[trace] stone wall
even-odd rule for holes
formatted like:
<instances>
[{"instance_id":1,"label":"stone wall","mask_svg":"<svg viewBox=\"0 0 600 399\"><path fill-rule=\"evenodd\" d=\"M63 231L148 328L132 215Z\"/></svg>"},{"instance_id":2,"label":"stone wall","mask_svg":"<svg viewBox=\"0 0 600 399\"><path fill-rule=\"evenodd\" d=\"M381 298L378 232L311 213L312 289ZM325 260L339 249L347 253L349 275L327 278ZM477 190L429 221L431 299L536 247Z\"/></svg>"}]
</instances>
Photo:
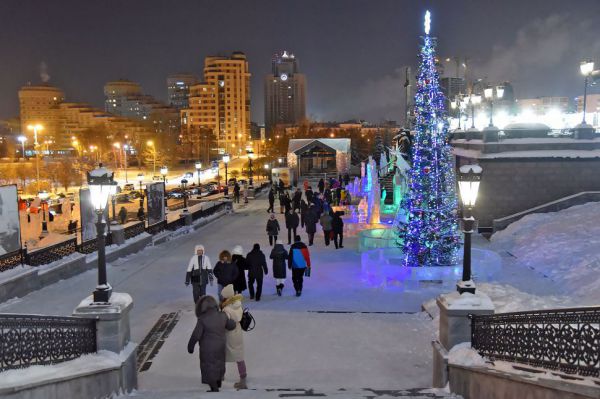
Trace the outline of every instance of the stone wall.
<instances>
[{"instance_id":1,"label":"stone wall","mask_svg":"<svg viewBox=\"0 0 600 399\"><path fill-rule=\"evenodd\" d=\"M483 169L483 175L474 214L479 223L479 227L492 227L494 220L520 212L559 199L585 191L595 191L600 189L600 159L594 158L486 158L475 160L463 157L457 156L457 166L475 162L479 163Z\"/></svg>"}]
</instances>

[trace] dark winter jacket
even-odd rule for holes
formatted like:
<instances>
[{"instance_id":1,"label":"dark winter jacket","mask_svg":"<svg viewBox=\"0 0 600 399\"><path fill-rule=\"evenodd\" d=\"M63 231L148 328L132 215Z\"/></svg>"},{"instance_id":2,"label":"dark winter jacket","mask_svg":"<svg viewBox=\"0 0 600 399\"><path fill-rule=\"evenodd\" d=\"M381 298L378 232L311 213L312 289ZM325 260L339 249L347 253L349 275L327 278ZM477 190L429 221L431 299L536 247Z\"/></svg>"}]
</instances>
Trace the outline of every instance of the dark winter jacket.
<instances>
[{"instance_id":1,"label":"dark winter jacket","mask_svg":"<svg viewBox=\"0 0 600 399\"><path fill-rule=\"evenodd\" d=\"M199 299L196 309L197 323L189 340L188 345L188 352L192 354L197 343L199 343L200 365L202 379L202 383L209 384L213 384L224 379L225 370L226 330L234 330L237 324L228 318L226 314L218 310L218 305L213 297L205 295Z\"/></svg>"},{"instance_id":2,"label":"dark winter jacket","mask_svg":"<svg viewBox=\"0 0 600 399\"><path fill-rule=\"evenodd\" d=\"M282 191L279 195L279 203L282 208L285 204L285 196Z\"/></svg>"},{"instance_id":3,"label":"dark winter jacket","mask_svg":"<svg viewBox=\"0 0 600 399\"><path fill-rule=\"evenodd\" d=\"M299 217L297 213L290 213L288 212L285 216L286 228L289 229L297 228L299 224Z\"/></svg>"},{"instance_id":4,"label":"dark winter jacket","mask_svg":"<svg viewBox=\"0 0 600 399\"><path fill-rule=\"evenodd\" d=\"M240 293L247 289L247 284L245 274L245 270L248 270L248 265L243 255L235 254L232 257L232 263L236 265L238 270L238 274L233 284L235 292Z\"/></svg>"},{"instance_id":5,"label":"dark winter jacket","mask_svg":"<svg viewBox=\"0 0 600 399\"><path fill-rule=\"evenodd\" d=\"M318 221L317 212L314 206L307 211L305 218L305 225L306 231L309 235L310 234L316 233L316 226Z\"/></svg>"},{"instance_id":6,"label":"dark winter jacket","mask_svg":"<svg viewBox=\"0 0 600 399\"><path fill-rule=\"evenodd\" d=\"M295 242L290 248L288 256L288 268L290 269L295 268L299 269L310 268L311 266L309 250L305 244L301 242Z\"/></svg>"},{"instance_id":7,"label":"dark winter jacket","mask_svg":"<svg viewBox=\"0 0 600 399\"><path fill-rule=\"evenodd\" d=\"M234 193L235 195L239 195L240 191L240 187L238 183L236 182L234 185Z\"/></svg>"},{"instance_id":8,"label":"dark winter jacket","mask_svg":"<svg viewBox=\"0 0 600 399\"><path fill-rule=\"evenodd\" d=\"M266 230L269 236L275 236L279 234L280 227L277 219L270 219L267 221Z\"/></svg>"},{"instance_id":9,"label":"dark winter jacket","mask_svg":"<svg viewBox=\"0 0 600 399\"><path fill-rule=\"evenodd\" d=\"M272 188L269 192L268 196L268 200L270 205L273 205L275 200L275 195L273 190Z\"/></svg>"},{"instance_id":10,"label":"dark winter jacket","mask_svg":"<svg viewBox=\"0 0 600 399\"><path fill-rule=\"evenodd\" d=\"M256 244L252 251L247 254L246 259L249 269L248 275L256 277L262 277L264 271L264 275L268 274L268 270L265 255Z\"/></svg>"},{"instance_id":11,"label":"dark winter jacket","mask_svg":"<svg viewBox=\"0 0 600 399\"><path fill-rule=\"evenodd\" d=\"M300 202L302 198L302 194L301 191L296 191L293 196L293 198L292 200L294 209L298 209L300 206Z\"/></svg>"},{"instance_id":12,"label":"dark winter jacket","mask_svg":"<svg viewBox=\"0 0 600 399\"><path fill-rule=\"evenodd\" d=\"M214 268L214 274L217 279L218 284L224 287L229 284L233 284L238 276L238 268L235 264L219 261Z\"/></svg>"},{"instance_id":13,"label":"dark winter jacket","mask_svg":"<svg viewBox=\"0 0 600 399\"><path fill-rule=\"evenodd\" d=\"M322 179L320 179L318 183L318 188L320 193L323 193L325 185L324 180Z\"/></svg>"},{"instance_id":14,"label":"dark winter jacket","mask_svg":"<svg viewBox=\"0 0 600 399\"><path fill-rule=\"evenodd\" d=\"M330 213L323 213L320 218L320 223L324 231L328 231L332 230L332 219L331 215L328 214Z\"/></svg>"},{"instance_id":15,"label":"dark winter jacket","mask_svg":"<svg viewBox=\"0 0 600 399\"><path fill-rule=\"evenodd\" d=\"M337 211L336 213L335 211L331 224L332 224L332 228L334 233L343 233L343 229L344 223L341 217L344 213L344 212Z\"/></svg>"},{"instance_id":16,"label":"dark winter jacket","mask_svg":"<svg viewBox=\"0 0 600 399\"><path fill-rule=\"evenodd\" d=\"M284 197L283 202L284 200L283 205L285 209L285 212L288 213L292 206L291 204L291 200L289 196L289 195L286 194Z\"/></svg>"},{"instance_id":17,"label":"dark winter jacket","mask_svg":"<svg viewBox=\"0 0 600 399\"><path fill-rule=\"evenodd\" d=\"M307 202L310 203L312 202L312 199L314 194L312 190L312 189L309 188L309 189L305 191L305 194Z\"/></svg>"},{"instance_id":18,"label":"dark winter jacket","mask_svg":"<svg viewBox=\"0 0 600 399\"><path fill-rule=\"evenodd\" d=\"M283 245L278 243L274 247L271 252L270 257L273 261L273 277L277 279L281 279L286 278L286 261L288 258L288 252Z\"/></svg>"}]
</instances>

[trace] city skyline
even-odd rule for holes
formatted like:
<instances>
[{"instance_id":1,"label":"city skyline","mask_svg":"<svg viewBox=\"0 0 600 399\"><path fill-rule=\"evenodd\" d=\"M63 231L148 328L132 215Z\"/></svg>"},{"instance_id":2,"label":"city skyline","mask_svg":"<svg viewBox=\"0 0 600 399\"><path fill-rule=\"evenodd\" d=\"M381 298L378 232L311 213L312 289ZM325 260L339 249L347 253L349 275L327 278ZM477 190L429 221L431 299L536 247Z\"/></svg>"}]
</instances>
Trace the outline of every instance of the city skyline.
<instances>
[{"instance_id":1,"label":"city skyline","mask_svg":"<svg viewBox=\"0 0 600 399\"><path fill-rule=\"evenodd\" d=\"M4 3L0 18L6 38L0 45L3 54L10 55L0 68L0 119L18 115L17 90L28 83L39 84L41 73L49 77L49 83L62 89L71 100L101 107L103 100L102 86L107 82L122 78L141 83L147 93L167 103L165 80L171 74L186 72L199 75L205 56L242 51L247 55L251 74L252 120L263 123L264 96L263 77L269 72L271 55L278 50L292 48L303 61L303 71L311 83L307 101L307 117L317 120L340 120L362 118L370 120L402 119L404 67L416 64L414 34L422 31L420 16L429 5L435 22L432 34L439 37L440 57L467 57L474 77L513 82L517 98L579 95L582 83L578 68L580 59L597 57L600 52L600 43L592 38L599 36L600 28L591 22L600 9L600 2L580 1L576 10L558 1L532 1L519 5L518 15L504 11L491 1L442 3L432 2L416 5L411 2L381 1L374 6L365 1L304 2L300 3L262 1L250 5L239 2L179 2L176 7L156 2L130 2L114 8L115 2L85 4L66 1L57 6L36 1ZM228 15L222 19L206 19L203 24L192 24L193 15ZM445 66L448 74L455 74L454 61ZM168 28L157 30L151 27L164 22ZM218 30L218 40L210 34Z\"/></svg>"}]
</instances>

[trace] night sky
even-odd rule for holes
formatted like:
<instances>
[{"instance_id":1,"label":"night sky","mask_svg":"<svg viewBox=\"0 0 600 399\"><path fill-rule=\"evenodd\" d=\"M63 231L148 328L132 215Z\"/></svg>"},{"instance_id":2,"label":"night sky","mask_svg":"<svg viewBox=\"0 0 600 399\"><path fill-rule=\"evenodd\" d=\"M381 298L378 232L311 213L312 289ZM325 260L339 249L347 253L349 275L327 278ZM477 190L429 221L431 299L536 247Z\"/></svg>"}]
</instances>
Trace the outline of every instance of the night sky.
<instances>
[{"instance_id":1,"label":"night sky","mask_svg":"<svg viewBox=\"0 0 600 399\"><path fill-rule=\"evenodd\" d=\"M103 105L103 83L123 77L141 83L145 92L166 101L166 76L171 73L192 72L201 76L204 57L213 54L229 54L236 49L245 52L250 62L253 120L263 122L263 78L270 70L271 55L275 50L286 49L297 55L308 82L308 116L317 120L340 120L360 118L376 122L385 119L399 120L403 102L404 66L415 66L424 10L432 11L432 34L439 38L438 54L442 57L457 56L470 58L471 74L494 82L512 81L517 96L522 98L549 95L577 96L583 91L583 80L579 73L579 60L590 57L600 64L600 0L465 0L461 1L331 0L150 1L125 0L121 1L1 0L0 5L0 119L18 115L17 89L28 82L40 83L40 65L45 62L50 83L65 90L68 101L87 102L99 107ZM455 72L452 63L446 69L452 76Z\"/></svg>"}]
</instances>

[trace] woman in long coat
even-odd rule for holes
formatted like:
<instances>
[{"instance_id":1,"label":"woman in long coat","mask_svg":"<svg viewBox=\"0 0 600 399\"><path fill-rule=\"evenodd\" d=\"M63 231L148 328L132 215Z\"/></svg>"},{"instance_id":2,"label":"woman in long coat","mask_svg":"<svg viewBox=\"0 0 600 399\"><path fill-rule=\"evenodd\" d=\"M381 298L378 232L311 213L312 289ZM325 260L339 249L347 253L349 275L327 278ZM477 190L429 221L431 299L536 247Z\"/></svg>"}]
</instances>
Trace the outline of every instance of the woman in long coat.
<instances>
[{"instance_id":1,"label":"woman in long coat","mask_svg":"<svg viewBox=\"0 0 600 399\"><path fill-rule=\"evenodd\" d=\"M233 285L228 285L222 290L221 295L223 299L221 306L222 311L227 315L229 319L235 321L236 328L226 333L226 362L236 362L239 374L240 381L234 384L234 388L239 389L247 389L246 380L247 375L246 366L244 359L244 355L243 332L240 323L243 314L242 303L243 296L234 293Z\"/></svg>"},{"instance_id":2,"label":"woman in long coat","mask_svg":"<svg viewBox=\"0 0 600 399\"><path fill-rule=\"evenodd\" d=\"M288 252L281 243L276 243L270 254L270 257L273 261L273 276L276 280L277 295L281 296L286 276L286 261L288 257Z\"/></svg>"},{"instance_id":3,"label":"woman in long coat","mask_svg":"<svg viewBox=\"0 0 600 399\"><path fill-rule=\"evenodd\" d=\"M238 274L233 284L235 293L240 294L247 289L247 284L245 271L249 269L246 261L243 255L243 249L239 244L233 248L232 253L232 262L237 266L238 270Z\"/></svg>"},{"instance_id":4,"label":"woman in long coat","mask_svg":"<svg viewBox=\"0 0 600 399\"><path fill-rule=\"evenodd\" d=\"M199 343L200 365L202 379L202 383L209 384L211 392L217 392L225 375L226 345L226 330L234 330L237 324L224 313L220 312L216 300L211 296L205 295L197 302L195 311L197 318L197 323L188 343L188 352L192 354L197 343Z\"/></svg>"}]
</instances>

